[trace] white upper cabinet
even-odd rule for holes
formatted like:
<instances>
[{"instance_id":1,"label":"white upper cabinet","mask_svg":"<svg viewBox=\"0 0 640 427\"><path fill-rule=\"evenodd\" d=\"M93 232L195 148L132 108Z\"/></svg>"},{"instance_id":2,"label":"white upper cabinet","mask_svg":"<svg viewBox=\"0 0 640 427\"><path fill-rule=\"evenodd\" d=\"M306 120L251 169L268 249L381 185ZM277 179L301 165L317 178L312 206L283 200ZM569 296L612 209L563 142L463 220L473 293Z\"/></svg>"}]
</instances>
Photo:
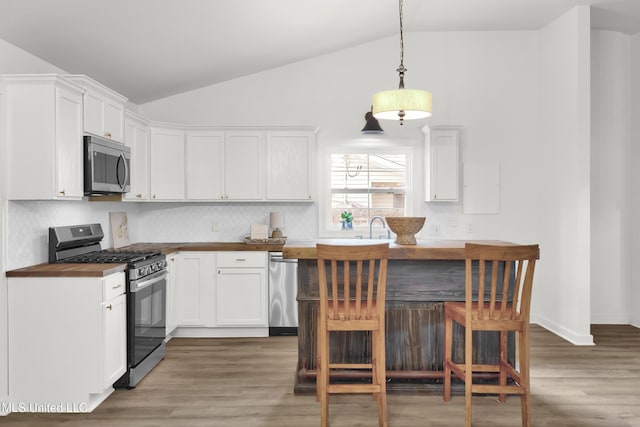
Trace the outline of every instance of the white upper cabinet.
<instances>
[{"instance_id":1,"label":"white upper cabinet","mask_svg":"<svg viewBox=\"0 0 640 427\"><path fill-rule=\"evenodd\" d=\"M8 152L8 199L20 200L81 199L84 193L83 176L82 88L56 75L4 75L3 80L5 84Z\"/></svg>"},{"instance_id":2,"label":"white upper cabinet","mask_svg":"<svg viewBox=\"0 0 640 427\"><path fill-rule=\"evenodd\" d=\"M70 75L64 77L84 88L85 88L84 101L84 132L108 138L118 142L124 142L124 105L128 99L101 84L84 75Z\"/></svg>"},{"instance_id":3,"label":"white upper cabinet","mask_svg":"<svg viewBox=\"0 0 640 427\"><path fill-rule=\"evenodd\" d=\"M185 132L181 129L167 126L163 127L151 126L150 153L150 199L157 201L176 201L185 199Z\"/></svg>"},{"instance_id":4,"label":"white upper cabinet","mask_svg":"<svg viewBox=\"0 0 640 427\"><path fill-rule=\"evenodd\" d=\"M460 127L454 126L436 126L422 128L425 135L426 201L431 202L450 202L459 200L459 176L460 172L459 159L459 141Z\"/></svg>"},{"instance_id":5,"label":"white upper cabinet","mask_svg":"<svg viewBox=\"0 0 640 427\"><path fill-rule=\"evenodd\" d=\"M280 131L276 132L267 132L266 145L266 200L303 200L308 201L312 200L311 189L312 164L311 159L314 143L314 132Z\"/></svg>"},{"instance_id":6,"label":"white upper cabinet","mask_svg":"<svg viewBox=\"0 0 640 427\"><path fill-rule=\"evenodd\" d=\"M131 150L131 168L130 191L124 194L124 199L134 201L149 200L149 142L150 134L148 121L133 112L125 111L125 123L124 142Z\"/></svg>"},{"instance_id":7,"label":"white upper cabinet","mask_svg":"<svg viewBox=\"0 0 640 427\"><path fill-rule=\"evenodd\" d=\"M186 181L186 199L191 200L219 200L224 198L224 132L212 131L188 131L186 139L186 161L185 165Z\"/></svg>"},{"instance_id":8,"label":"white upper cabinet","mask_svg":"<svg viewBox=\"0 0 640 427\"><path fill-rule=\"evenodd\" d=\"M263 157L264 133L256 131L233 131L225 133L224 160L225 180L225 194L224 199L233 200L260 200L264 198L263 183Z\"/></svg>"}]
</instances>

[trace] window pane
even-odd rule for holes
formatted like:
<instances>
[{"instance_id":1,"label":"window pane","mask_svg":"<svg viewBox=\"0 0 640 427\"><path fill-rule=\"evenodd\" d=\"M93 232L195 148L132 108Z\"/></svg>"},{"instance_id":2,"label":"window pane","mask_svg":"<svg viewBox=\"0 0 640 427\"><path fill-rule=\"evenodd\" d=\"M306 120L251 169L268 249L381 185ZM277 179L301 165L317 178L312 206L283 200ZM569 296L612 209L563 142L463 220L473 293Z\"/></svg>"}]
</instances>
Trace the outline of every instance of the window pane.
<instances>
[{"instance_id":1,"label":"window pane","mask_svg":"<svg viewBox=\"0 0 640 427\"><path fill-rule=\"evenodd\" d=\"M351 212L353 216L353 227L368 226L369 220L374 216L405 216L406 180L406 166L407 156L403 154L331 154L331 207L330 224L338 228L342 222L341 213L345 211Z\"/></svg>"}]
</instances>

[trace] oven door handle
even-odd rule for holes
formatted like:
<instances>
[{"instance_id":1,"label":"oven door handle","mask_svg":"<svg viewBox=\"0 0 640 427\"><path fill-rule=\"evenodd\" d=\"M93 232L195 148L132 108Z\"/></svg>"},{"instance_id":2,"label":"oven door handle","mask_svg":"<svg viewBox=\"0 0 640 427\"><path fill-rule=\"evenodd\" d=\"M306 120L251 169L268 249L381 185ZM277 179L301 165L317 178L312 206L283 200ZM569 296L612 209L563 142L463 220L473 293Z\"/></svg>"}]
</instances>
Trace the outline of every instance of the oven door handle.
<instances>
[{"instance_id":1,"label":"oven door handle","mask_svg":"<svg viewBox=\"0 0 640 427\"><path fill-rule=\"evenodd\" d=\"M131 283L130 292L136 292L148 287L160 281L165 279L168 275L168 271L161 271L147 277L140 281L134 281Z\"/></svg>"}]
</instances>

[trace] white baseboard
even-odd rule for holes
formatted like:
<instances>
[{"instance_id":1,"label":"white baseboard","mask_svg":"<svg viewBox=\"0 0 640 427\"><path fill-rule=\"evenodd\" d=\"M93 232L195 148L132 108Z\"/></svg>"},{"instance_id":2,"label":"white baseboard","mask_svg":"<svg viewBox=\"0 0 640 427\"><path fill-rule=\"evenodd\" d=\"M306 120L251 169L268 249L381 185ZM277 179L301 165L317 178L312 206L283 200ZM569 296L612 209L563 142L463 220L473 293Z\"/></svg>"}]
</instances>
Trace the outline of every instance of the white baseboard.
<instances>
[{"instance_id":1,"label":"white baseboard","mask_svg":"<svg viewBox=\"0 0 640 427\"><path fill-rule=\"evenodd\" d=\"M225 328L187 327L183 326L177 328L171 333L171 337L204 338L216 338L261 337L269 337L269 328L244 328L240 327L232 328Z\"/></svg>"},{"instance_id":2,"label":"white baseboard","mask_svg":"<svg viewBox=\"0 0 640 427\"><path fill-rule=\"evenodd\" d=\"M586 346L591 345L595 345L591 334L578 334L550 320L538 315L531 315L531 322L539 325L553 333L575 345Z\"/></svg>"}]
</instances>

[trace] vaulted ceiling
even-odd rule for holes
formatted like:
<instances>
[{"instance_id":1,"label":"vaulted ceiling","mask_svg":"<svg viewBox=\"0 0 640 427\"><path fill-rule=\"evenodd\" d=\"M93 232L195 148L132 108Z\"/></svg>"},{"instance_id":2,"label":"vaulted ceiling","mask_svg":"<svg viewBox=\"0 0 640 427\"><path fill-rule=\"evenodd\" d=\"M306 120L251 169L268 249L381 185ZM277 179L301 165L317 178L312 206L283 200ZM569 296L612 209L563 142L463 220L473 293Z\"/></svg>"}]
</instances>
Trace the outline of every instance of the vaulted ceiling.
<instances>
[{"instance_id":1,"label":"vaulted ceiling","mask_svg":"<svg viewBox=\"0 0 640 427\"><path fill-rule=\"evenodd\" d=\"M0 38L72 74L86 74L128 97L132 102L140 104L189 90L222 82L399 33L398 0L41 0L0 0ZM592 27L634 34L640 32L640 0L404 0L404 31L537 30L578 4L591 4ZM3 68L0 72L24 72Z\"/></svg>"}]
</instances>

